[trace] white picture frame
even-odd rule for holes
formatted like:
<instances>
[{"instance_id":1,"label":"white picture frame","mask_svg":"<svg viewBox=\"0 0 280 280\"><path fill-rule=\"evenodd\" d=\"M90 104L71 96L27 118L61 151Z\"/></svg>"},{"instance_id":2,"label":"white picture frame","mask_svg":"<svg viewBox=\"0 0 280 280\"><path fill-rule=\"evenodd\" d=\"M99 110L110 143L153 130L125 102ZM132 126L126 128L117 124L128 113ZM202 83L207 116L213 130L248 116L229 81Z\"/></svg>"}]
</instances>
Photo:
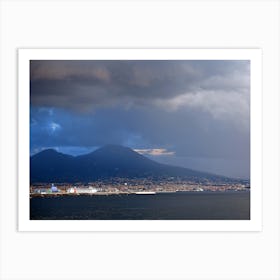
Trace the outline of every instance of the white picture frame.
<instances>
[{"instance_id":1,"label":"white picture frame","mask_svg":"<svg viewBox=\"0 0 280 280\"><path fill-rule=\"evenodd\" d=\"M280 279L279 265L280 261L279 239L280 233L279 191L280 143L279 94L280 58L280 0L220 1L211 0L161 1L58 1L0 0L0 108L1 148L0 155L0 279L7 280L23 279L34 280L79 279L83 280L96 279L106 280L113 279L155 279L160 280L204 279L229 280L237 279L272 280ZM19 183L18 172L19 157L18 152L18 49L94 49L118 48L225 49L262 49L262 119L260 124L263 128L262 138L262 211L262 226L260 231L195 232L197 231L163 232L116 232L80 231L79 224L75 231L18 231L18 216L19 206L18 187Z\"/></svg>"}]
</instances>

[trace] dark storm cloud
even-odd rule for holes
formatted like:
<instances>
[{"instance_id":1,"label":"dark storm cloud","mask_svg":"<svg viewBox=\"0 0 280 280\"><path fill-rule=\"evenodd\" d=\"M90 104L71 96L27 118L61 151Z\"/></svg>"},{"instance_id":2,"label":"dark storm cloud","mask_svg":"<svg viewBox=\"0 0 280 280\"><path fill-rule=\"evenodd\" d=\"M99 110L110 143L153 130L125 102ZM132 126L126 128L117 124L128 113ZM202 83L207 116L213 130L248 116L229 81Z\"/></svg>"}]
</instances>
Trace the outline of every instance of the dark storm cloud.
<instances>
[{"instance_id":1,"label":"dark storm cloud","mask_svg":"<svg viewBox=\"0 0 280 280\"><path fill-rule=\"evenodd\" d=\"M95 109L99 107L115 106L121 104L125 106L144 105L156 102L159 100L171 100L179 96L184 96L188 94L198 94L204 91L214 90L219 91L227 91L229 90L242 93L248 91L249 83L248 77L249 73L249 65L247 61L32 61L30 70L31 76L31 104L38 106L46 106L73 109L82 112L87 112Z\"/></svg>"}]
</instances>

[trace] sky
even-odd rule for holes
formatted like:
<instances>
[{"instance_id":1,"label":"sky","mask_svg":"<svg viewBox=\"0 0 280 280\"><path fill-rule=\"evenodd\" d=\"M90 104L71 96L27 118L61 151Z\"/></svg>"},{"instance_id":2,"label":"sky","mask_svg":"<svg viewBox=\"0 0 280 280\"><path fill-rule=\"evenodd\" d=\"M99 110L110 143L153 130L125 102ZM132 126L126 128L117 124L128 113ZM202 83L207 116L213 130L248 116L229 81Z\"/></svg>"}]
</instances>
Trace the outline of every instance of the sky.
<instances>
[{"instance_id":1,"label":"sky","mask_svg":"<svg viewBox=\"0 0 280 280\"><path fill-rule=\"evenodd\" d=\"M114 144L126 146L156 161L237 178L249 178L250 174L250 61L244 60L79 60L72 61L67 60L31 60L30 65L30 151L31 155L48 148L53 148L60 152L73 155L85 154L107 144Z\"/></svg>"}]
</instances>

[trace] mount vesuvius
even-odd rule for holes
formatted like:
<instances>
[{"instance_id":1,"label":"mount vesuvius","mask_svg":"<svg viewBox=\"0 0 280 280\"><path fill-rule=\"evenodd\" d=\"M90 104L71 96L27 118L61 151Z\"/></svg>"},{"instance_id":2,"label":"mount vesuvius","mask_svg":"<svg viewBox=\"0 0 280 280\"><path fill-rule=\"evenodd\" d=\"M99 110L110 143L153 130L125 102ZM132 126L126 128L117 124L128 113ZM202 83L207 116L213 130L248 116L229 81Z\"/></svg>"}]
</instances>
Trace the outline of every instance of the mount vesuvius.
<instances>
[{"instance_id":1,"label":"mount vesuvius","mask_svg":"<svg viewBox=\"0 0 280 280\"><path fill-rule=\"evenodd\" d=\"M172 166L159 163L148 158L126 147L115 145L106 145L91 153L78 156L73 156L60 153L52 149L48 149L33 155L30 159L30 179L31 183L70 182L68 183L79 182L92 182L92 181L119 177L120 178L152 178L158 180L164 179L170 177L176 177L191 181L203 181L208 180L218 182L238 181L232 179L204 172L197 171L181 167Z\"/></svg>"}]
</instances>

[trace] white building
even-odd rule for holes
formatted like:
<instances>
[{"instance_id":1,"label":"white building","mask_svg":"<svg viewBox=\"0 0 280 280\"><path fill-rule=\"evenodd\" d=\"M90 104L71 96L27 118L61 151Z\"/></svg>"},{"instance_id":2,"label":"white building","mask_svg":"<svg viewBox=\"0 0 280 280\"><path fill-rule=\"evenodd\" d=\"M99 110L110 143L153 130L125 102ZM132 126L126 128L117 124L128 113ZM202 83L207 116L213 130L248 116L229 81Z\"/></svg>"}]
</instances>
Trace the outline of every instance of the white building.
<instances>
[{"instance_id":1,"label":"white building","mask_svg":"<svg viewBox=\"0 0 280 280\"><path fill-rule=\"evenodd\" d=\"M67 193L71 193L84 194L92 194L97 192L98 190L96 188L90 187L72 187L68 189L67 188Z\"/></svg>"}]
</instances>

